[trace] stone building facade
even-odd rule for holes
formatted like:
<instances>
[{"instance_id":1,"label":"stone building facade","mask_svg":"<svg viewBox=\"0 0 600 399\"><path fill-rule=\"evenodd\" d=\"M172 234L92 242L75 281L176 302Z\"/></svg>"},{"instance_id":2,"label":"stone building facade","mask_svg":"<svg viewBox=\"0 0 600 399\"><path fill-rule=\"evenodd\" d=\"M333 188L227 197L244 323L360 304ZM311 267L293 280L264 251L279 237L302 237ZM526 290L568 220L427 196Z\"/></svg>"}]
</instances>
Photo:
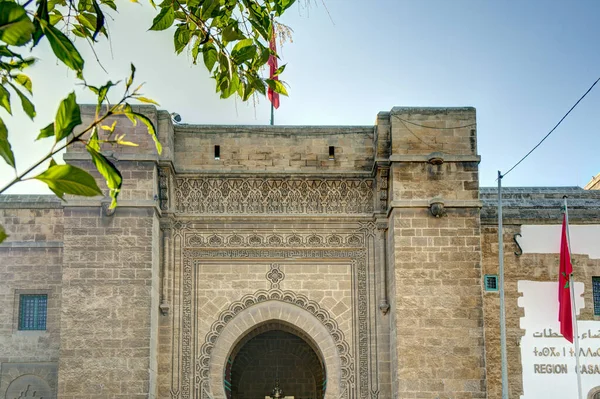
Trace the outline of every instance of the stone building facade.
<instances>
[{"instance_id":1,"label":"stone building facade","mask_svg":"<svg viewBox=\"0 0 600 399\"><path fill-rule=\"evenodd\" d=\"M276 384L295 399L422 398L435 399L500 398L498 292L488 291L489 276L498 273L495 192L479 188L476 121L474 108L397 108L378 114L375 126L314 127L173 125L168 112L142 105L138 108L156 124L163 151L159 156L145 127L120 120L117 128L140 147L104 148L123 174L124 184L116 211L107 210L108 198L70 198L66 203L45 195L0 195L0 222L11 236L0 247L0 397L227 399L258 399L270 395ZM514 253L519 241L513 239L523 225L559 225L562 197L566 192L575 203L571 223L592 226L600 223L600 196L595 190L555 189L509 189L505 226L506 278L511 398L523 394L524 374L518 340L525 335L520 327L519 280L555 281L558 270L557 253ZM587 282L600 275L599 259L577 253L576 279ZM63 156L67 162L91 170L88 155L80 148L72 148ZM28 300L36 303L34 318L44 313L43 328L22 328L29 323ZM600 320L588 305L581 314L588 321ZM82 117L92 118L93 108L83 107ZM587 289L584 301L593 304L592 289Z\"/></svg>"}]
</instances>

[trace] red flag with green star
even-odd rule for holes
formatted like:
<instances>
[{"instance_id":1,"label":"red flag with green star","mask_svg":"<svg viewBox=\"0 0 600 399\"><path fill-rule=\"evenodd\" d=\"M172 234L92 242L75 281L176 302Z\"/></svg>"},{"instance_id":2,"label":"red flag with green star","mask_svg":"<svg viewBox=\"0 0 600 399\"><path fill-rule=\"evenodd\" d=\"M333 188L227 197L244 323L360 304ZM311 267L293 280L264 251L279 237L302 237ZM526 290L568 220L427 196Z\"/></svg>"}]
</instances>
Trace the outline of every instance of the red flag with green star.
<instances>
[{"instance_id":1,"label":"red flag with green star","mask_svg":"<svg viewBox=\"0 0 600 399\"><path fill-rule=\"evenodd\" d=\"M559 312L558 317L560 325L560 332L569 342L573 343L573 326L570 283L570 279L572 272L572 268L567 233L567 227L566 214L563 218L560 253L560 261L558 287Z\"/></svg>"}]
</instances>

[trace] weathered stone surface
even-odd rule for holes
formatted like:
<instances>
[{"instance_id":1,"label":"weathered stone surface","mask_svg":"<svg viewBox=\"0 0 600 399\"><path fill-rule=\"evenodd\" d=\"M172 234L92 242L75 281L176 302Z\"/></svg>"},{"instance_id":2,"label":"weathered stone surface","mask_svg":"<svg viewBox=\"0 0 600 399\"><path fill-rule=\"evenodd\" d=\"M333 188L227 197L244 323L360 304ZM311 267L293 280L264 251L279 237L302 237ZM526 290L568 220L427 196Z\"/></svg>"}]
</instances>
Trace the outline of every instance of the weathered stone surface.
<instances>
[{"instance_id":1,"label":"weathered stone surface","mask_svg":"<svg viewBox=\"0 0 600 399\"><path fill-rule=\"evenodd\" d=\"M120 169L124 179L119 208L112 214L106 210L109 197L69 198L65 204L50 196L0 196L0 222L11 236L0 248L0 397L36 386L39 392L64 398L226 398L224 380L229 360L233 366L229 382L237 398L260 396L273 382L273 362L280 359L284 391L328 399L401 398L445 399L500 398L498 294L483 291L482 275L497 273L496 202L495 189L479 188L475 114L474 108L397 108L378 114L375 127L172 126L168 112L143 105L137 109L156 123L164 151L159 156L146 129L119 118L118 131L140 147L103 148ZM569 196L572 223L597 223L600 218L600 197L597 191L574 188L506 188L504 194L508 348L511 398L522 392L519 341L518 279L548 281L556 278L557 254L512 255L512 236L524 224L556 223L564 194ZM18 298L23 292L48 294L47 331L18 331ZM600 275L599 260L576 254L576 278L587 279ZM91 168L91 161L81 146L69 150L64 159L80 167ZM83 107L83 119L93 118L93 107ZM582 317L593 319L591 307L585 307ZM220 146L220 160L214 157L214 146ZM329 146L335 147L334 159L329 159ZM440 214L431 213L434 202ZM93 172L103 188L100 174Z\"/></svg>"}]
</instances>

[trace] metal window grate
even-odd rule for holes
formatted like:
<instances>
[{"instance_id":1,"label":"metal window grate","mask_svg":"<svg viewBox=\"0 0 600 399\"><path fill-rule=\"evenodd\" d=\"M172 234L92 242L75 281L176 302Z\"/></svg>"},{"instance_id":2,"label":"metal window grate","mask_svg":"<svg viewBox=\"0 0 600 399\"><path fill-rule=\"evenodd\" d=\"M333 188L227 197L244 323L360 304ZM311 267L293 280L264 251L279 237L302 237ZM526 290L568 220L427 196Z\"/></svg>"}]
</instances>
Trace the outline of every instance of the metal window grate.
<instances>
[{"instance_id":1,"label":"metal window grate","mask_svg":"<svg viewBox=\"0 0 600 399\"><path fill-rule=\"evenodd\" d=\"M496 275L485 275L484 277L485 291L498 291L498 276Z\"/></svg>"},{"instance_id":2,"label":"metal window grate","mask_svg":"<svg viewBox=\"0 0 600 399\"><path fill-rule=\"evenodd\" d=\"M594 311L594 315L599 316L600 316L600 277L594 276L596 277L592 277L593 297Z\"/></svg>"},{"instance_id":3,"label":"metal window grate","mask_svg":"<svg viewBox=\"0 0 600 399\"><path fill-rule=\"evenodd\" d=\"M37 294L33 295L27 294L20 295L19 316L19 323L18 330L46 330L47 308L47 294Z\"/></svg>"}]
</instances>

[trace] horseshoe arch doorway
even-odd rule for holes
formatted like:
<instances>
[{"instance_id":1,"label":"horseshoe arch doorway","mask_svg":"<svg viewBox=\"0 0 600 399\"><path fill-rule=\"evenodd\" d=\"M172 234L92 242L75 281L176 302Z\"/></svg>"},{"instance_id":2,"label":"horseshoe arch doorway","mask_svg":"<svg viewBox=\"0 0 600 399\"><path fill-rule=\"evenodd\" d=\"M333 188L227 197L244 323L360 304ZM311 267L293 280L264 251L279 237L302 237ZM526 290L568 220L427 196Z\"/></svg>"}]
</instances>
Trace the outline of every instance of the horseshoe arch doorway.
<instances>
[{"instance_id":1,"label":"horseshoe arch doorway","mask_svg":"<svg viewBox=\"0 0 600 399\"><path fill-rule=\"evenodd\" d=\"M282 391L285 398L304 399L323 399L325 394L327 381L323 358L318 348L309 337L293 325L280 321L268 321L257 326L246 334L232 349L227 362L224 375L224 387L228 399L263 399L272 395L277 386Z\"/></svg>"}]
</instances>

